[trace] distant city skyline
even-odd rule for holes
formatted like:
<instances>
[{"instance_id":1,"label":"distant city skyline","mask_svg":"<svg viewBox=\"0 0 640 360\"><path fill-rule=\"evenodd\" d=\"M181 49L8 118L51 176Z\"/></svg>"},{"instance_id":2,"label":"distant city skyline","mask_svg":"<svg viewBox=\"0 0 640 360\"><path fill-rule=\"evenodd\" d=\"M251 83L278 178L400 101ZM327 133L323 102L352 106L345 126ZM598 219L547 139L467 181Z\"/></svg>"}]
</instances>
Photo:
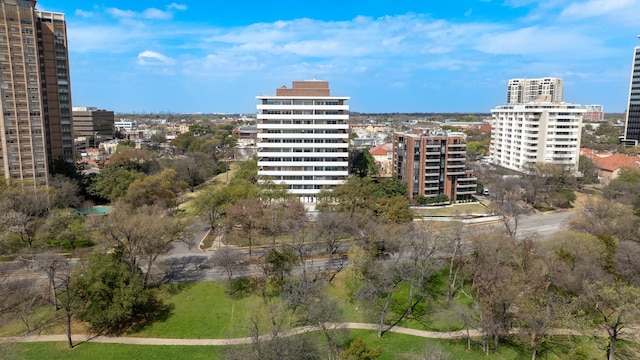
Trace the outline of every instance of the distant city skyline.
<instances>
[{"instance_id":1,"label":"distant city skyline","mask_svg":"<svg viewBox=\"0 0 640 360\"><path fill-rule=\"evenodd\" d=\"M90 0L38 0L37 9L66 13L73 106L92 106L117 112L156 113L255 113L256 95L271 95L274 88L313 78L329 81L336 96L350 96L350 111L368 113L399 112L486 112L506 102L505 90L510 78L558 77L564 79L564 101L583 104L603 104L605 112L624 112L627 106L633 48L639 45L637 24L640 2L633 0L473 0L451 2L370 0L348 3L330 0L320 3L247 1L221 4L192 0L171 2L110 0L105 2Z\"/></svg>"}]
</instances>

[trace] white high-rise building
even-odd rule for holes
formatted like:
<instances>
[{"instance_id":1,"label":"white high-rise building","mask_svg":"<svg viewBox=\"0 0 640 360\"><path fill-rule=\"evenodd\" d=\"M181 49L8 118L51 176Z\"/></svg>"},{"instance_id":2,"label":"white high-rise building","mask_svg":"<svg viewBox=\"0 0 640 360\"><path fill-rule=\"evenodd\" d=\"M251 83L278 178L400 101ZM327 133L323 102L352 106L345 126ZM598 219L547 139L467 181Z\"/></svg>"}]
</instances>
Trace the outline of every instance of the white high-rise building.
<instances>
[{"instance_id":1,"label":"white high-rise building","mask_svg":"<svg viewBox=\"0 0 640 360\"><path fill-rule=\"evenodd\" d=\"M586 110L582 105L563 103L539 102L541 103L513 104L501 105L491 110L493 118L493 125L491 141L491 163L520 172L527 172L537 163L552 163L566 166L567 170L576 173L578 166L582 120Z\"/></svg>"},{"instance_id":2,"label":"white high-rise building","mask_svg":"<svg viewBox=\"0 0 640 360\"><path fill-rule=\"evenodd\" d=\"M533 102L563 102L563 80L559 78L549 77L550 78L528 79L510 79L508 84L507 95L507 104L515 104Z\"/></svg>"},{"instance_id":3,"label":"white high-rise building","mask_svg":"<svg viewBox=\"0 0 640 360\"><path fill-rule=\"evenodd\" d=\"M306 81L294 81L292 88L282 87L276 90L276 96L256 96L260 102L257 106L258 150L258 177L287 185L290 193L300 196L303 202L315 202L317 193L321 191L344 183L348 175L348 167L349 107L344 103L351 98L331 96L328 81L310 80Z\"/></svg>"}]
</instances>

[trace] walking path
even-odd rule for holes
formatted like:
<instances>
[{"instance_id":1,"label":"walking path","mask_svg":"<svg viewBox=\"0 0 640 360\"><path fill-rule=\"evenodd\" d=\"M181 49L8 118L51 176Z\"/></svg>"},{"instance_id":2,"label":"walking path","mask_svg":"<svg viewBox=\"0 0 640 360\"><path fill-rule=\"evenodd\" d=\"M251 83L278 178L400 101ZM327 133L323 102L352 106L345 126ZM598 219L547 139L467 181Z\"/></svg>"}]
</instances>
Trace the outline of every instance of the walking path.
<instances>
[{"instance_id":1,"label":"walking path","mask_svg":"<svg viewBox=\"0 0 640 360\"><path fill-rule=\"evenodd\" d=\"M76 334L72 336L74 345L84 342L144 345L173 345L196 346L216 346L250 344L254 339L250 337L225 339L195 339L161 338L118 337L94 336L82 334ZM467 331L437 332L398 327L394 327L386 332L392 332L426 338L443 339L458 339L467 337ZM13 337L0 337L0 343L52 342L67 342L67 335L29 335ZM378 330L378 325L366 323L325 323L324 327L332 330L341 329ZM296 328L281 332L280 336L291 336L309 332L322 330L321 326L315 325ZM585 335L568 329L556 329L549 333L557 335ZM469 329L469 337L481 337L481 331ZM261 339L268 340L273 335L261 335ZM605 333L591 335L606 336ZM512 333L517 333L519 329L514 329Z\"/></svg>"}]
</instances>

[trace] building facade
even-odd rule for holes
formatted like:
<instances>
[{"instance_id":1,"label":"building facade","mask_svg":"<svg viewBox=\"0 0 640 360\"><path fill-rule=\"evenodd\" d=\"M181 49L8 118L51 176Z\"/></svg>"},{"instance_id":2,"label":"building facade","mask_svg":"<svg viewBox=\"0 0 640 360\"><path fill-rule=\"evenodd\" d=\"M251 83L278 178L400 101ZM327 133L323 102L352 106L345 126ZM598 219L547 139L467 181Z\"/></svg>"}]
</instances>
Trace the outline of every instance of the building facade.
<instances>
[{"instance_id":1,"label":"building facade","mask_svg":"<svg viewBox=\"0 0 640 360\"><path fill-rule=\"evenodd\" d=\"M471 200L476 191L477 179L474 175L473 170L466 168L466 144L463 136L451 136L443 132L431 132L427 130L414 129L413 133L393 133L393 175L407 184L410 201L419 195L431 198L444 194L453 202Z\"/></svg>"},{"instance_id":2,"label":"building facade","mask_svg":"<svg viewBox=\"0 0 640 360\"><path fill-rule=\"evenodd\" d=\"M533 102L563 102L563 80L559 78L549 77L550 78L528 79L513 79L509 80L507 92L507 104L515 104Z\"/></svg>"},{"instance_id":3,"label":"building facade","mask_svg":"<svg viewBox=\"0 0 640 360\"><path fill-rule=\"evenodd\" d=\"M583 106L575 104L559 103L528 103L526 104L502 105L491 110L493 119L490 155L492 163L519 172L526 172L532 169L536 163L550 163L562 165L572 172L576 172L578 168L582 121L583 115L586 110Z\"/></svg>"},{"instance_id":4,"label":"building facade","mask_svg":"<svg viewBox=\"0 0 640 360\"><path fill-rule=\"evenodd\" d=\"M637 145L640 140L640 46L634 48L634 54L632 67L628 103L628 108L626 113L625 132L625 142L631 145Z\"/></svg>"},{"instance_id":5,"label":"building facade","mask_svg":"<svg viewBox=\"0 0 640 360\"><path fill-rule=\"evenodd\" d=\"M276 90L276 96L257 96L259 103L257 107L257 121L258 173L259 177L288 185L289 193L300 196L302 202L315 202L317 193L324 189L329 189L346 181L348 174L349 107L345 103L350 97L331 96L328 82L315 80L294 81L292 88L282 87Z\"/></svg>"},{"instance_id":6,"label":"building facade","mask_svg":"<svg viewBox=\"0 0 640 360\"><path fill-rule=\"evenodd\" d=\"M0 0L0 92L2 108L0 127L0 175L6 179L47 183L48 174L56 171L54 161L62 159L71 163L74 159L73 133L71 115L71 98L65 14L39 11L35 10L36 0Z\"/></svg>"},{"instance_id":7,"label":"building facade","mask_svg":"<svg viewBox=\"0 0 640 360\"><path fill-rule=\"evenodd\" d=\"M114 120L115 120L113 111L102 110L94 107L73 107L72 112L74 138L87 137L94 137L95 145L102 141L113 139L115 130Z\"/></svg>"}]
</instances>

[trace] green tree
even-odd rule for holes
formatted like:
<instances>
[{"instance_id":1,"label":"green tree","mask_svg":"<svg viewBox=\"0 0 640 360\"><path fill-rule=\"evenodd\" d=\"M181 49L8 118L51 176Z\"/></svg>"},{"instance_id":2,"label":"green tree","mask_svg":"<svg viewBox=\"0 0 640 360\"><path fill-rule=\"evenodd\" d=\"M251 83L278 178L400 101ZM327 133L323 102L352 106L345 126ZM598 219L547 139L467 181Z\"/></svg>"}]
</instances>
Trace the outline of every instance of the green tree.
<instances>
[{"instance_id":1,"label":"green tree","mask_svg":"<svg viewBox=\"0 0 640 360\"><path fill-rule=\"evenodd\" d=\"M153 291L144 288L142 272L138 269L135 273L130 272L126 264L120 260L117 254L92 254L85 265L79 267L73 272L71 280L71 298L79 320L88 322L92 331L97 333L116 334L122 333L135 324L144 323L153 317L161 308L161 304L157 299Z\"/></svg>"},{"instance_id":2,"label":"green tree","mask_svg":"<svg viewBox=\"0 0 640 360\"><path fill-rule=\"evenodd\" d=\"M278 248L274 247L270 248L265 257L265 261L267 264L267 275L271 277L274 283L280 286L283 282L286 276L290 274L294 267L298 262L298 258L295 252L289 247L283 246L285 247Z\"/></svg>"},{"instance_id":3,"label":"green tree","mask_svg":"<svg viewBox=\"0 0 640 360\"><path fill-rule=\"evenodd\" d=\"M126 194L123 199L127 202L137 207L144 205L161 204L168 208L177 206L177 194L186 188L187 184L183 181L178 179L177 173L174 169L168 168L155 175L151 175L145 178L137 180L130 184Z\"/></svg>"},{"instance_id":4,"label":"green tree","mask_svg":"<svg viewBox=\"0 0 640 360\"><path fill-rule=\"evenodd\" d=\"M413 217L413 213L409 207L409 203L407 198L403 196L396 196L392 198L385 197L378 199L376 210L377 215L388 219L393 222L401 224L402 223L406 223L412 221Z\"/></svg>"},{"instance_id":5,"label":"green tree","mask_svg":"<svg viewBox=\"0 0 640 360\"><path fill-rule=\"evenodd\" d=\"M367 149L363 149L362 151L356 151L355 155L352 161L352 168L351 172L362 178L368 176L373 176L378 174L378 170L375 161L373 157Z\"/></svg>"},{"instance_id":6,"label":"green tree","mask_svg":"<svg viewBox=\"0 0 640 360\"><path fill-rule=\"evenodd\" d=\"M157 170L159 166L156 160L148 150L142 150L125 147L114 154L109 159L109 165L117 165L125 168L129 170L134 170L148 174L149 174Z\"/></svg>"},{"instance_id":7,"label":"green tree","mask_svg":"<svg viewBox=\"0 0 640 360\"><path fill-rule=\"evenodd\" d=\"M44 227L44 236L48 244L68 249L72 251L78 246L87 243L87 235L85 227L85 217L77 214L73 214L70 210L55 210L50 214Z\"/></svg>"},{"instance_id":8,"label":"green tree","mask_svg":"<svg viewBox=\"0 0 640 360\"><path fill-rule=\"evenodd\" d=\"M141 180L146 176L139 171L126 169L126 168L119 165L111 165L111 164L104 167L96 177L94 181L90 185L88 190L90 194L95 195L112 202L125 195L130 185L137 180Z\"/></svg>"},{"instance_id":9,"label":"green tree","mask_svg":"<svg viewBox=\"0 0 640 360\"><path fill-rule=\"evenodd\" d=\"M603 188L603 194L607 199L611 199L621 203L631 205L635 210L640 209L640 170L636 169L624 169L617 178L612 180L607 186Z\"/></svg>"},{"instance_id":10,"label":"green tree","mask_svg":"<svg viewBox=\"0 0 640 360\"><path fill-rule=\"evenodd\" d=\"M132 150L135 148L135 142L131 140L124 140L119 142L116 148L116 153L125 151Z\"/></svg>"},{"instance_id":11,"label":"green tree","mask_svg":"<svg viewBox=\"0 0 640 360\"><path fill-rule=\"evenodd\" d=\"M255 185L258 181L258 168L256 159L252 159L245 162L241 163L234 176L230 181L232 184L237 182L241 182L243 181L248 182Z\"/></svg>"},{"instance_id":12,"label":"green tree","mask_svg":"<svg viewBox=\"0 0 640 360\"><path fill-rule=\"evenodd\" d=\"M350 177L345 184L336 187L331 190L324 190L318 196L318 210L331 209L340 212L352 213L357 212L372 213L375 206L375 199L372 197L376 190L376 186L372 179L367 177L363 178L355 177Z\"/></svg>"},{"instance_id":13,"label":"green tree","mask_svg":"<svg viewBox=\"0 0 640 360\"><path fill-rule=\"evenodd\" d=\"M257 197L258 193L258 187L245 181L237 180L232 183L218 188L206 188L199 196L194 199L194 207L196 212L211 228L212 232L216 232L218 226L223 219L226 213L226 209L237 202L238 200L253 197Z\"/></svg>"},{"instance_id":14,"label":"green tree","mask_svg":"<svg viewBox=\"0 0 640 360\"><path fill-rule=\"evenodd\" d=\"M190 132L186 132L178 135L170 142L170 144L183 152L186 152L194 141L195 139L194 134Z\"/></svg>"},{"instance_id":15,"label":"green tree","mask_svg":"<svg viewBox=\"0 0 640 360\"><path fill-rule=\"evenodd\" d=\"M598 182L598 171L596 166L594 162L588 157L580 155L579 159L578 170L583 174L582 181L586 184L592 184Z\"/></svg>"},{"instance_id":16,"label":"green tree","mask_svg":"<svg viewBox=\"0 0 640 360\"><path fill-rule=\"evenodd\" d=\"M351 342L350 347L340 353L340 360L372 360L376 359L380 356L382 349L380 345L373 348L369 348L364 340L361 337L357 337Z\"/></svg>"},{"instance_id":17,"label":"green tree","mask_svg":"<svg viewBox=\"0 0 640 360\"><path fill-rule=\"evenodd\" d=\"M489 149L489 145L488 141L470 141L466 143L467 158L471 160L476 160L480 156L486 155Z\"/></svg>"},{"instance_id":18,"label":"green tree","mask_svg":"<svg viewBox=\"0 0 640 360\"><path fill-rule=\"evenodd\" d=\"M397 196L407 196L407 187L405 183L398 179L392 178L379 182L376 190L374 196L378 197L382 197L393 198Z\"/></svg>"}]
</instances>

